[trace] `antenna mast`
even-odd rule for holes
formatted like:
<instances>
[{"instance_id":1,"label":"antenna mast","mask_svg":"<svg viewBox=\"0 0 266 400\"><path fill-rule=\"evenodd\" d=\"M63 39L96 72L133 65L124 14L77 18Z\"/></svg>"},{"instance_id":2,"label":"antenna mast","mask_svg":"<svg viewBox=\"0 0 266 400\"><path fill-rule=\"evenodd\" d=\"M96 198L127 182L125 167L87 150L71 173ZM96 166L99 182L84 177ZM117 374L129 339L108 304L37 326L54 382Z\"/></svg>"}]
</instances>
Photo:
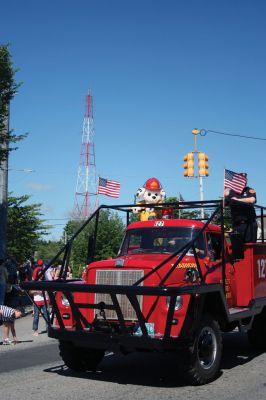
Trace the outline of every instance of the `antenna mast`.
<instances>
[{"instance_id":1,"label":"antenna mast","mask_svg":"<svg viewBox=\"0 0 266 400\"><path fill-rule=\"evenodd\" d=\"M97 208L98 204L97 186L94 142L93 109L93 99L91 94L88 94L85 98L85 108L83 126L81 147L77 181L75 196L74 215L80 219L85 219Z\"/></svg>"}]
</instances>

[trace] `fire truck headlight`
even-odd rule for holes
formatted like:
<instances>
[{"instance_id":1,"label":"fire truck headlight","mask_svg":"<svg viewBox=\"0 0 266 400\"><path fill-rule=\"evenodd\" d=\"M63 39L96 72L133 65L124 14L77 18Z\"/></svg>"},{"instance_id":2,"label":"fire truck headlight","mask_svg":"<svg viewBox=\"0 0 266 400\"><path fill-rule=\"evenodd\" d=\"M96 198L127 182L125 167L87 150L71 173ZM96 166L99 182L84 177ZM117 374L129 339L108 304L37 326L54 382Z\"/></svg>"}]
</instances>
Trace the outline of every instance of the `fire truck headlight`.
<instances>
[{"instance_id":1,"label":"fire truck headlight","mask_svg":"<svg viewBox=\"0 0 266 400\"><path fill-rule=\"evenodd\" d=\"M177 296L175 306L175 311L179 310L182 306L183 305L183 301L182 296ZM170 299L170 297L166 297L166 304L169 309L170 302L171 297Z\"/></svg>"},{"instance_id":2,"label":"fire truck headlight","mask_svg":"<svg viewBox=\"0 0 266 400\"><path fill-rule=\"evenodd\" d=\"M66 306L64 307L69 307L70 303L69 305L69 302L64 294L62 294L61 299L62 305Z\"/></svg>"}]
</instances>

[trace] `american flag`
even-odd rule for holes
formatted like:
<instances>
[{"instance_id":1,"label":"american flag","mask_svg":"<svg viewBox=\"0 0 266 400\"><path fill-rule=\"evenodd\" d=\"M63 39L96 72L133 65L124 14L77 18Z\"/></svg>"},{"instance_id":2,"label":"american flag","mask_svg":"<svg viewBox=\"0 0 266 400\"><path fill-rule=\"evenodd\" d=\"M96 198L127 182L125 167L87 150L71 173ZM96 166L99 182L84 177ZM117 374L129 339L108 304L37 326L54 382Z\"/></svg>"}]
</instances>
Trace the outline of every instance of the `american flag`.
<instances>
[{"instance_id":1,"label":"american flag","mask_svg":"<svg viewBox=\"0 0 266 400\"><path fill-rule=\"evenodd\" d=\"M247 177L246 174L238 173L228 170L225 169L224 183L224 187L227 188L233 189L234 191L238 193L242 193L243 190L246 185L247 181Z\"/></svg>"},{"instance_id":2,"label":"american flag","mask_svg":"<svg viewBox=\"0 0 266 400\"><path fill-rule=\"evenodd\" d=\"M116 181L106 179L102 178L99 178L98 190L98 194L103 194L108 196L117 198L119 197L120 189L120 183Z\"/></svg>"}]
</instances>

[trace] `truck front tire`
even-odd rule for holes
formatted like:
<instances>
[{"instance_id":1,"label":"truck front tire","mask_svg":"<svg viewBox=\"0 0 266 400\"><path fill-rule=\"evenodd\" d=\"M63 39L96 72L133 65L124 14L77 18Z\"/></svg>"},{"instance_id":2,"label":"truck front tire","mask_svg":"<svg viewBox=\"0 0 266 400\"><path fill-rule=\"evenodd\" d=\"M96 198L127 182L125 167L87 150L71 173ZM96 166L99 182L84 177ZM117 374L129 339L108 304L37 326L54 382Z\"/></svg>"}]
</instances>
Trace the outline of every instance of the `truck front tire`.
<instances>
[{"instance_id":1,"label":"truck front tire","mask_svg":"<svg viewBox=\"0 0 266 400\"><path fill-rule=\"evenodd\" d=\"M222 337L218 322L214 320L209 314L204 314L195 332L192 340L187 345L184 352L184 356L182 360L182 369L181 371L186 381L191 384L196 385L202 385L212 381L218 376L220 370L220 366L222 351Z\"/></svg>"},{"instance_id":2,"label":"truck front tire","mask_svg":"<svg viewBox=\"0 0 266 400\"><path fill-rule=\"evenodd\" d=\"M98 365L101 361L103 359L105 351L100 349L81 348L73 345L73 343L64 341L59 341L59 345L60 355L66 366L71 369L78 372L95 371Z\"/></svg>"}]
</instances>

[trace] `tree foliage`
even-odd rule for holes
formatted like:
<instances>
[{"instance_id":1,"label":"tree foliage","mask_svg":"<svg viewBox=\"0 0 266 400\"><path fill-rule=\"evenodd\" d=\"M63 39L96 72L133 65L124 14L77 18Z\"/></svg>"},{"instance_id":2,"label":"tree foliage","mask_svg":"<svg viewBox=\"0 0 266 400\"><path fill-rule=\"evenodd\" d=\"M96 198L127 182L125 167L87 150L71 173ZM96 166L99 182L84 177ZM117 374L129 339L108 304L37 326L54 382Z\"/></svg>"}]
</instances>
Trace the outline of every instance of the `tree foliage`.
<instances>
[{"instance_id":1,"label":"tree foliage","mask_svg":"<svg viewBox=\"0 0 266 400\"><path fill-rule=\"evenodd\" d=\"M190 219L201 219L201 212L200 208L194 209L184 209L180 208L179 210L174 210L173 215L175 218ZM229 230L232 228L231 217L230 209L226 206L224 209L224 224L225 230ZM210 209L204 209L204 219L207 220L211 215L214 211L214 208ZM221 223L221 214L219 211L218 214L213 218L212 223L220 225ZM169 197L164 201L167 203L174 203L180 201L175 197Z\"/></svg>"},{"instance_id":2,"label":"tree foliage","mask_svg":"<svg viewBox=\"0 0 266 400\"><path fill-rule=\"evenodd\" d=\"M11 57L7 45L1 45L0 48L0 134L0 162L6 159L9 151L17 149L14 147L10 147L10 143L15 143L23 139L27 135L15 135L10 131L5 132L6 122L8 118L9 109L9 105L11 100L16 93L20 84L17 84L14 79L14 76L16 72L13 68Z\"/></svg>"},{"instance_id":3,"label":"tree foliage","mask_svg":"<svg viewBox=\"0 0 266 400\"><path fill-rule=\"evenodd\" d=\"M121 219L116 212L114 213L108 210L101 210L98 224L96 245L95 252L95 260L105 259L116 256L124 233L125 227ZM91 221L88 225L77 237L74 241L70 261L73 267L74 273L77 276L86 264L88 256L88 247L89 237L94 234L95 225L95 221ZM80 225L80 223L76 221L69 221L65 228L65 234L68 239L76 232Z\"/></svg>"},{"instance_id":4,"label":"tree foliage","mask_svg":"<svg viewBox=\"0 0 266 400\"><path fill-rule=\"evenodd\" d=\"M173 218L190 219L195 219L200 218L200 210L198 209L190 209L186 208L182 209L182 205L181 204L179 209L177 209L173 210ZM168 197L167 199L166 197L165 203L179 203L179 199L176 197Z\"/></svg>"},{"instance_id":5,"label":"tree foliage","mask_svg":"<svg viewBox=\"0 0 266 400\"><path fill-rule=\"evenodd\" d=\"M61 240L57 241L50 240L46 241L47 240L39 239L38 242L37 247L36 258L40 258L44 260L46 264L47 263L54 257L63 246L63 242Z\"/></svg>"},{"instance_id":6,"label":"tree foliage","mask_svg":"<svg viewBox=\"0 0 266 400\"><path fill-rule=\"evenodd\" d=\"M24 204L29 200L30 196L26 195L15 197L9 194L8 201L7 224L7 253L15 256L18 261L23 261L33 255L38 246L38 241L42 235L46 234L49 227L44 225L44 221L41 218L41 212L40 210L41 204Z\"/></svg>"}]
</instances>

